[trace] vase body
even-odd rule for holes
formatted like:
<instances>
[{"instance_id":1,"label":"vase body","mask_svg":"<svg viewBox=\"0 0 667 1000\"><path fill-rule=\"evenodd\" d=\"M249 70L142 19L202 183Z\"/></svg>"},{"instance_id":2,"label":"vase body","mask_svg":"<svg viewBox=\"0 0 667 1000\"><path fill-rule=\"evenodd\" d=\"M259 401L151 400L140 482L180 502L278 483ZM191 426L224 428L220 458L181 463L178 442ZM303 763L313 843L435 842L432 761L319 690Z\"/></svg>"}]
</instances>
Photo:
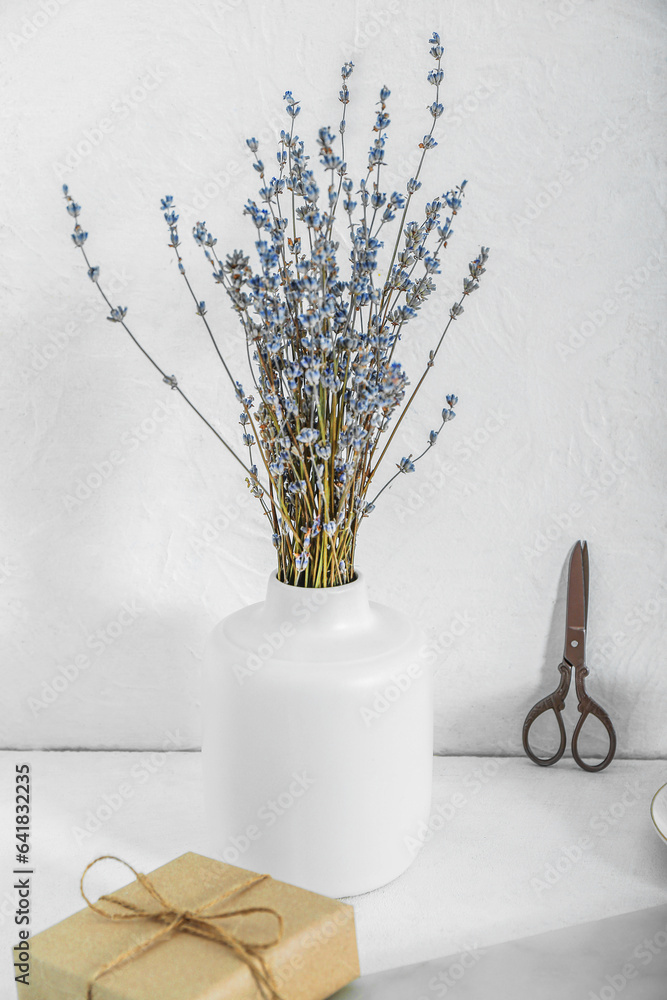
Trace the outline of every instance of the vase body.
<instances>
[{"instance_id":1,"label":"vase body","mask_svg":"<svg viewBox=\"0 0 667 1000\"><path fill-rule=\"evenodd\" d=\"M430 816L433 740L433 688L431 668L423 657L421 633L405 615L369 601L363 576L339 587L305 589L284 584L271 575L265 602L246 607L223 620L211 634L205 658L203 756L209 854L222 860L328 896L339 897L370 891L398 877L412 862L414 838Z\"/></svg>"}]
</instances>

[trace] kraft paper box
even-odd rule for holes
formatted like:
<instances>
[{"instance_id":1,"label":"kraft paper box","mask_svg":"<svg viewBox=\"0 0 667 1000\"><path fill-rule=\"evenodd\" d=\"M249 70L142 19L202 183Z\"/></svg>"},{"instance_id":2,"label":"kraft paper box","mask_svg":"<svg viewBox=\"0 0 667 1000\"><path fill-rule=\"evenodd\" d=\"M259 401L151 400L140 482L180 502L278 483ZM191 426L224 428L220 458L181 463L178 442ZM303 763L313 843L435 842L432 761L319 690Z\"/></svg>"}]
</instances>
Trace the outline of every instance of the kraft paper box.
<instances>
[{"instance_id":1,"label":"kraft paper box","mask_svg":"<svg viewBox=\"0 0 667 1000\"><path fill-rule=\"evenodd\" d=\"M353 907L273 879L267 879L213 907L211 912L252 907L270 907L282 915L285 927L280 942L262 953L274 979L276 990L284 1000L323 1000L359 975ZM248 966L229 946L181 930L107 973L93 983L92 1000L260 1000L262 993ZM30 939L30 985L17 984L19 1000L86 1000L88 984L96 972L131 948L152 938L166 924L145 918L111 921L87 908ZM256 874L190 852L147 875L151 882L167 901L180 909L196 910ZM246 915L213 922L247 942L268 941L276 935L276 920L268 913ZM136 881L110 894L143 910L160 909L143 887ZM113 903L101 901L99 905L113 912L130 912Z\"/></svg>"}]
</instances>

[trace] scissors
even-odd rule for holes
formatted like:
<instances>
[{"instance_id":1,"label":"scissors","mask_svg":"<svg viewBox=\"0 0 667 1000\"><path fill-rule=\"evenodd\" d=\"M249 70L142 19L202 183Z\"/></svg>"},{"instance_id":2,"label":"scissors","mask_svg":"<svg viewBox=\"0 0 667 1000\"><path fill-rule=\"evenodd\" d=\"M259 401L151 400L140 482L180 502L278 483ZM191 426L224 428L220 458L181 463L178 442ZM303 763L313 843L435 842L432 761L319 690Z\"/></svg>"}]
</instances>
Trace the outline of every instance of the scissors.
<instances>
[{"instance_id":1,"label":"scissors","mask_svg":"<svg viewBox=\"0 0 667 1000\"><path fill-rule=\"evenodd\" d=\"M528 713L523 726L523 748L532 761L541 766L549 766L559 761L566 748L567 738L561 713L565 706L565 701L570 685L572 669L574 668L576 692L580 717L573 733L571 745L572 756L579 767L590 772L601 771L611 763L616 751L616 734L607 712L586 693L585 679L589 672L585 664L585 648L588 612L589 570L587 542L577 541L570 559L567 594L567 616L563 659L558 669L561 675L560 683L554 692L537 703ZM607 731L610 739L608 755L599 764L591 765L582 760L578 752L578 739L588 715L595 715ZM529 730L538 717L551 709L555 713L560 732L560 746L553 756L546 758L538 757L531 749L528 738Z\"/></svg>"}]
</instances>

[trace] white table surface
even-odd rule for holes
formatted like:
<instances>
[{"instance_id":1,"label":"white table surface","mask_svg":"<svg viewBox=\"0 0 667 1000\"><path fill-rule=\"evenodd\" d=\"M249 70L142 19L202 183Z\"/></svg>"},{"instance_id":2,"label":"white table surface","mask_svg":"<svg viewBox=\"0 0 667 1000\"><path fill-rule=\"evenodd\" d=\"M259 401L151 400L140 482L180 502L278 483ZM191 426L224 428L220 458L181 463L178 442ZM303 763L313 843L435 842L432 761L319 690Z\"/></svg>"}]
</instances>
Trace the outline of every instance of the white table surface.
<instances>
[{"instance_id":1,"label":"white table surface","mask_svg":"<svg viewBox=\"0 0 667 1000\"><path fill-rule=\"evenodd\" d=\"M469 951L667 902L667 846L655 833L648 809L653 792L667 780L667 761L616 761L602 774L584 774L568 759L549 769L538 768L523 758L436 758L432 832L407 873L384 888L353 899L363 974ZM200 759L199 753L57 752L0 752L0 794L2 829L0 860L0 945L5 956L14 942L15 893L12 888L14 764L28 761L32 768L33 934L81 908L78 881L85 864L100 854L115 853L146 872L189 850L203 852ZM1 963L0 1000L15 1000L9 963ZM93 833L85 830L86 818L99 810L108 816ZM114 887L91 875L91 893L108 891Z\"/></svg>"}]
</instances>

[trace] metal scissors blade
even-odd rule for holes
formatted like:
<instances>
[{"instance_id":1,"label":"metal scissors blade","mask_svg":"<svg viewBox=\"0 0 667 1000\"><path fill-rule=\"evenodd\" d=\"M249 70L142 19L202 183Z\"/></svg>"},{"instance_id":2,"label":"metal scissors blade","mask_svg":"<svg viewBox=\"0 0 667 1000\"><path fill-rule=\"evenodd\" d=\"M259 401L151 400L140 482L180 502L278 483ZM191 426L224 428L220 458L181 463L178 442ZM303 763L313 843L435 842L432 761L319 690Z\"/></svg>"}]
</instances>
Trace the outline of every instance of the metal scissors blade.
<instances>
[{"instance_id":1,"label":"metal scissors blade","mask_svg":"<svg viewBox=\"0 0 667 1000\"><path fill-rule=\"evenodd\" d=\"M585 661L585 640L588 612L588 587L589 583L587 543L579 541L575 544L570 560L568 579L565 645L563 659L572 666L584 665Z\"/></svg>"}]
</instances>

